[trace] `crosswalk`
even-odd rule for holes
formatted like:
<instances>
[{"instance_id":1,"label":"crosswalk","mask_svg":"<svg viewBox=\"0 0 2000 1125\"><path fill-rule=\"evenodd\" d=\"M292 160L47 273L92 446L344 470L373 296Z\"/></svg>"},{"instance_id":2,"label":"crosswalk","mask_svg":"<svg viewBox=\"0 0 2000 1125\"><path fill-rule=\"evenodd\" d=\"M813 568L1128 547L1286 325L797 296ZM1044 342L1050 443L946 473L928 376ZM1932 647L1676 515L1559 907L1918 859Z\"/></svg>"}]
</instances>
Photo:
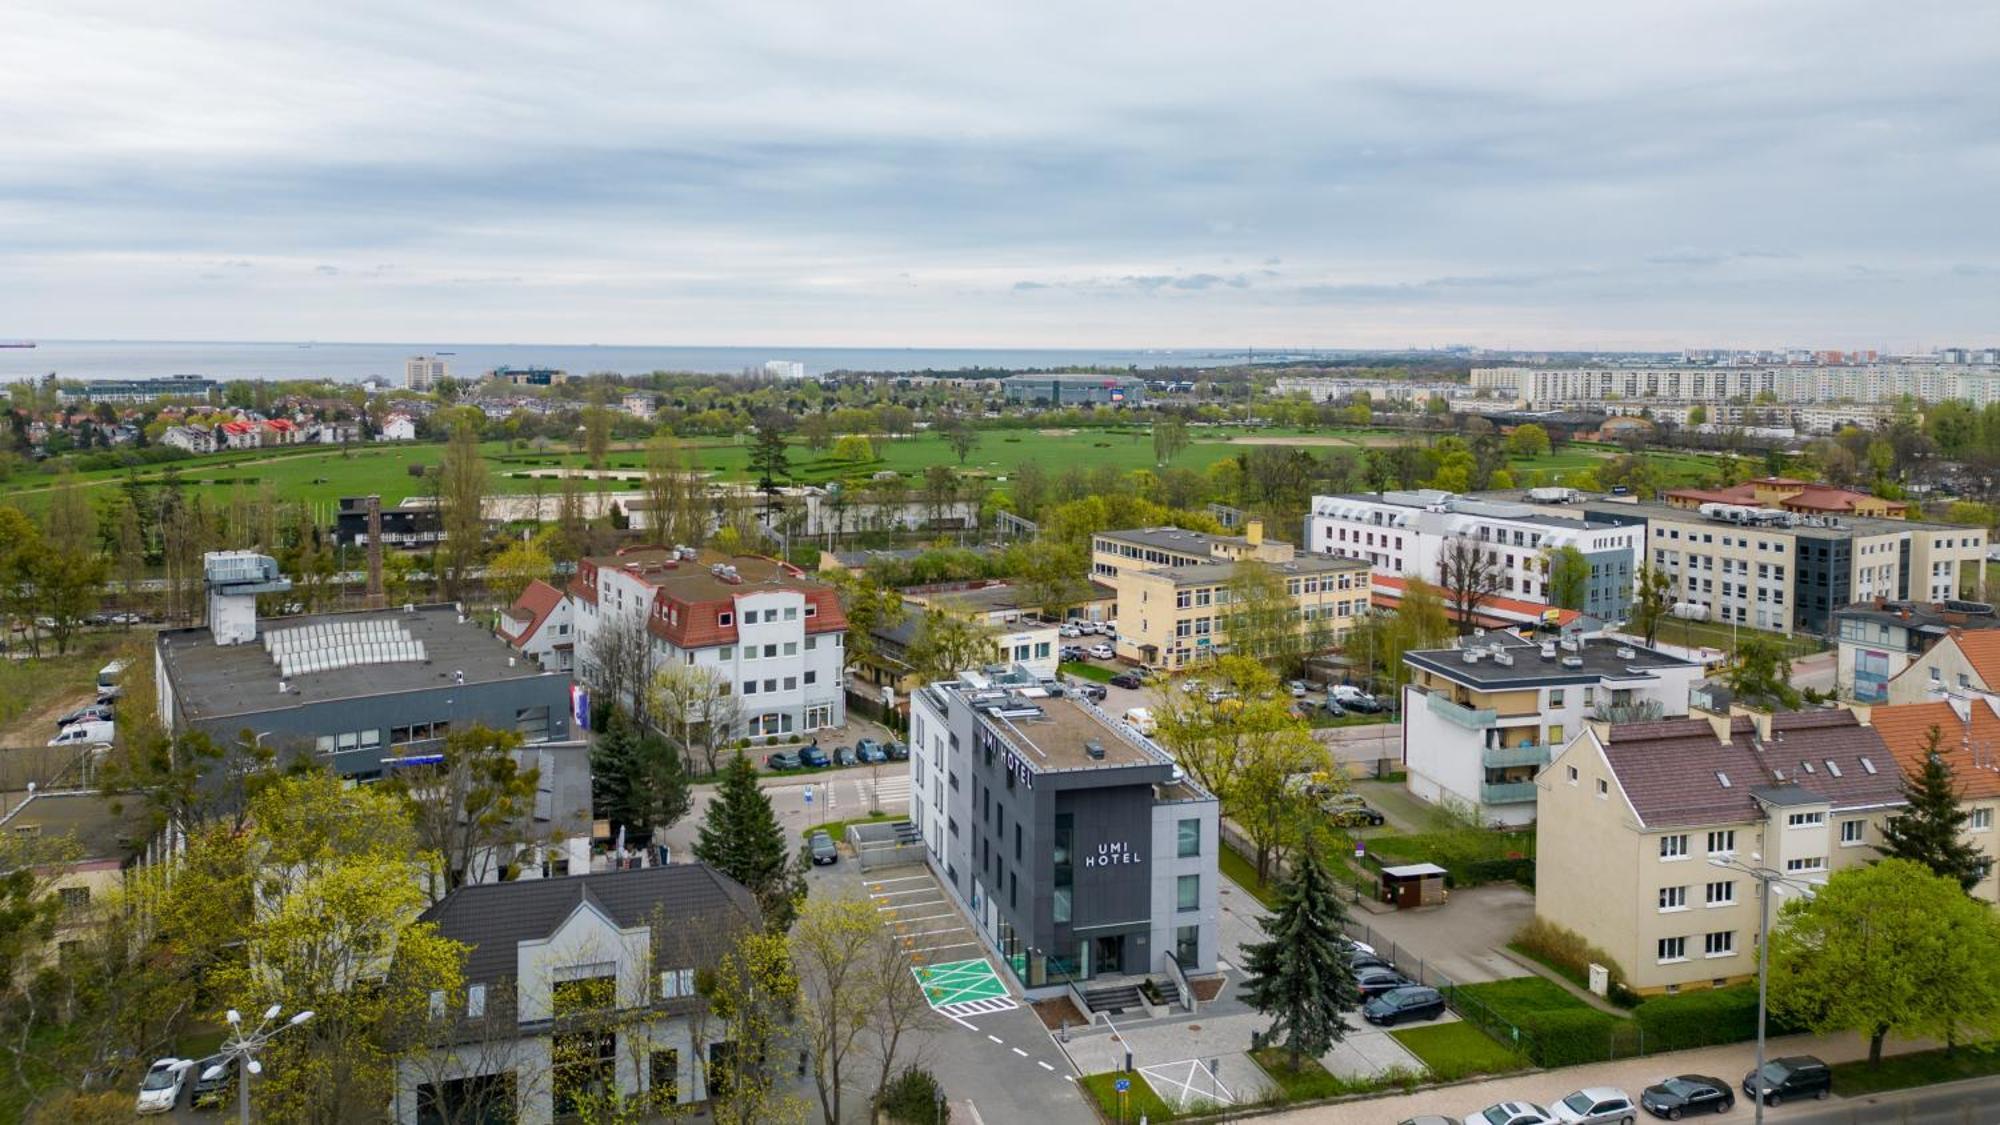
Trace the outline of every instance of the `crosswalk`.
<instances>
[{"instance_id":1,"label":"crosswalk","mask_svg":"<svg viewBox=\"0 0 2000 1125\"><path fill-rule=\"evenodd\" d=\"M974 1000L937 1006L935 1010L956 1019L965 1019L976 1015L989 1014L1011 1010L1020 1006L1012 998L1000 997Z\"/></svg>"}]
</instances>

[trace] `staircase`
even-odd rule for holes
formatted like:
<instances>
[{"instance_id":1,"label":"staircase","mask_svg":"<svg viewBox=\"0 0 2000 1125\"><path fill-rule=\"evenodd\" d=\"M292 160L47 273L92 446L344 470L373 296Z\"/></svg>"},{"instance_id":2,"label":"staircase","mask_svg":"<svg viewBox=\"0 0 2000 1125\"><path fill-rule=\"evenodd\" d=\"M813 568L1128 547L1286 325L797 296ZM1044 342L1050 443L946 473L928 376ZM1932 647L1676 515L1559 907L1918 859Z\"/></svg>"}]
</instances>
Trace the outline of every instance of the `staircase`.
<instances>
[{"instance_id":1,"label":"staircase","mask_svg":"<svg viewBox=\"0 0 2000 1125\"><path fill-rule=\"evenodd\" d=\"M1085 990L1083 996L1091 1015L1102 1012L1118 1015L1127 1010L1143 1010L1145 1005L1138 983L1132 982Z\"/></svg>"}]
</instances>

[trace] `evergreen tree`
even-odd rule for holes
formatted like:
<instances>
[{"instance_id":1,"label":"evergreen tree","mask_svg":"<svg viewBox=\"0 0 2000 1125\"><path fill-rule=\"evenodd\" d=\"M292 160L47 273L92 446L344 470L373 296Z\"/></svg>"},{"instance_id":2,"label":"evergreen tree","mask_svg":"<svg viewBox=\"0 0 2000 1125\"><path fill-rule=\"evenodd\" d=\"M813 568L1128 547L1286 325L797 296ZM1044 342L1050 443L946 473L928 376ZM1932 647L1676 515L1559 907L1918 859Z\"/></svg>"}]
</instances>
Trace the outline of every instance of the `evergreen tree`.
<instances>
[{"instance_id":1,"label":"evergreen tree","mask_svg":"<svg viewBox=\"0 0 2000 1125\"><path fill-rule=\"evenodd\" d=\"M759 899L766 924L775 931L787 929L805 890L799 859L787 849L784 833L748 759L739 751L723 770L715 798L707 807L693 851L696 857L740 882Z\"/></svg>"},{"instance_id":2,"label":"evergreen tree","mask_svg":"<svg viewBox=\"0 0 2000 1125\"><path fill-rule=\"evenodd\" d=\"M1883 829L1884 844L1877 849L1887 857L1907 859L1922 864L1940 876L1955 880L1968 893L1981 877L1983 862L1979 849L1965 840L1962 830L1970 815L1961 804L1953 770L1938 751L1942 730L1934 725L1928 731L1923 770L1914 776L1906 774L1902 789L1909 806L1904 813L1889 818Z\"/></svg>"},{"instance_id":3,"label":"evergreen tree","mask_svg":"<svg viewBox=\"0 0 2000 1125\"><path fill-rule=\"evenodd\" d=\"M1359 1006L1360 999L1349 957L1350 942L1340 930L1347 914L1315 843L1300 851L1290 874L1278 885L1279 902L1275 913L1258 921L1269 939L1245 947L1245 963L1250 977L1244 994L1254 1009L1272 1018L1271 1039L1282 1037L1295 1071L1303 1057L1318 1057L1345 1036L1344 1014Z\"/></svg>"},{"instance_id":4,"label":"evergreen tree","mask_svg":"<svg viewBox=\"0 0 2000 1125\"><path fill-rule=\"evenodd\" d=\"M627 842L642 846L686 814L693 803L690 784L680 756L667 741L653 734L640 734L622 712L614 709L592 752L593 796L596 815L626 829Z\"/></svg>"}]
</instances>

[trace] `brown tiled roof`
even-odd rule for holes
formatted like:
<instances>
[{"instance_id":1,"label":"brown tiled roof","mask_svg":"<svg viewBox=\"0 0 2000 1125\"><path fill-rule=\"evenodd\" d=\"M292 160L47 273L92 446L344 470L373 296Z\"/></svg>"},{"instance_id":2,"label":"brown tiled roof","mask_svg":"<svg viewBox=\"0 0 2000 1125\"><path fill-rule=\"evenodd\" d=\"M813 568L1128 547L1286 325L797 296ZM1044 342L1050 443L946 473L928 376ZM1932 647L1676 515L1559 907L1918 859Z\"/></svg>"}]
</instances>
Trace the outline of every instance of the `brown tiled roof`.
<instances>
[{"instance_id":1,"label":"brown tiled roof","mask_svg":"<svg viewBox=\"0 0 2000 1125\"><path fill-rule=\"evenodd\" d=\"M1938 750L1952 769L1958 786L1966 797L1977 799L2000 796L2000 704L1985 696L1967 700L1934 702L1874 708L1870 719L1905 773L1913 774L1923 769L1929 730L1935 726L1940 732Z\"/></svg>"},{"instance_id":2,"label":"brown tiled roof","mask_svg":"<svg viewBox=\"0 0 2000 1125\"><path fill-rule=\"evenodd\" d=\"M1699 718L1628 724L1613 727L1603 749L1617 779L1643 824L1649 828L1746 822L1761 816L1754 791L1779 786L1799 786L1826 799L1836 808L1857 808L1900 801L1900 776L1894 758L1877 732L1861 724L1851 711L1833 710L1774 715L1772 742L1760 742L1749 717L1733 718L1728 743L1720 742L1708 720Z\"/></svg>"},{"instance_id":3,"label":"brown tiled roof","mask_svg":"<svg viewBox=\"0 0 2000 1125\"><path fill-rule=\"evenodd\" d=\"M517 647L533 635L562 602L565 593L546 582L538 579L531 582L510 609L507 616L514 621L527 621L526 626L512 636L512 641Z\"/></svg>"}]
</instances>

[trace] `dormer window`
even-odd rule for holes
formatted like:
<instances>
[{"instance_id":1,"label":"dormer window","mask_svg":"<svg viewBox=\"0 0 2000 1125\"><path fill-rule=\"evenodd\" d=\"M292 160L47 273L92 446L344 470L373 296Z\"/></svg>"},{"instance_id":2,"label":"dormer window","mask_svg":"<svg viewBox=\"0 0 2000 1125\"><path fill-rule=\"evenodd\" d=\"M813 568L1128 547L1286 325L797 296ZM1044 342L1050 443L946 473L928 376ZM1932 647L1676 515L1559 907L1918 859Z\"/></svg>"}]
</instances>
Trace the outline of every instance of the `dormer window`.
<instances>
[{"instance_id":1,"label":"dormer window","mask_svg":"<svg viewBox=\"0 0 2000 1125\"><path fill-rule=\"evenodd\" d=\"M817 607L815 603L808 602L805 606L804 613L808 619L817 615Z\"/></svg>"},{"instance_id":2,"label":"dormer window","mask_svg":"<svg viewBox=\"0 0 2000 1125\"><path fill-rule=\"evenodd\" d=\"M734 619L733 613L725 611L718 614L718 622L719 626L728 627L733 625Z\"/></svg>"}]
</instances>

